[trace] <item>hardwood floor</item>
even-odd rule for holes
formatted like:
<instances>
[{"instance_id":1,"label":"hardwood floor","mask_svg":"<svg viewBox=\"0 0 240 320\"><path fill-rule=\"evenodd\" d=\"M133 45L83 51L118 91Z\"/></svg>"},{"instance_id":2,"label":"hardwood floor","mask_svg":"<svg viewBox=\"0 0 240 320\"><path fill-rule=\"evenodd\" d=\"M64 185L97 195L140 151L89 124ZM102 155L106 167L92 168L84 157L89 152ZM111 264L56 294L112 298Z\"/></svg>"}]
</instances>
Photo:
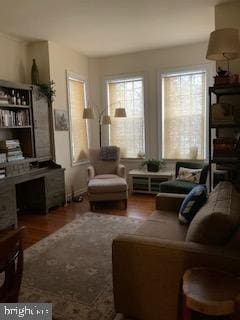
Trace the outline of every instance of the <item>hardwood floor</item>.
<instances>
[{"instance_id":1,"label":"hardwood floor","mask_svg":"<svg viewBox=\"0 0 240 320\"><path fill-rule=\"evenodd\" d=\"M19 213L18 218L19 226L25 226L26 228L25 236L23 246L26 248L53 233L78 217L82 214L90 210L88 201L85 195L83 202L73 202L68 204L64 207L51 210L47 215L33 212L25 213ZM145 219L155 209L155 196L146 194L134 194L129 196L128 205L127 209L123 209L123 205L119 202L108 202L99 204L95 211L101 213L116 215Z\"/></svg>"}]
</instances>

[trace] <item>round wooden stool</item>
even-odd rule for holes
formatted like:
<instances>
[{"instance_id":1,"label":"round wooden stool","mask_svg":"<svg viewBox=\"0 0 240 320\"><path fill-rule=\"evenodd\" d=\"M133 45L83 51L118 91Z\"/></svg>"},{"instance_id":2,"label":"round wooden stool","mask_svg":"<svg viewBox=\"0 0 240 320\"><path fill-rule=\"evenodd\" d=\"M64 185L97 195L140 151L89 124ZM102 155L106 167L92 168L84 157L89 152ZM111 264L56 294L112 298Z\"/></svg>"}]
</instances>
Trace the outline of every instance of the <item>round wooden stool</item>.
<instances>
[{"instance_id":1,"label":"round wooden stool","mask_svg":"<svg viewBox=\"0 0 240 320\"><path fill-rule=\"evenodd\" d=\"M191 320L191 311L196 311L205 315L212 316L231 316L235 319L240 319L240 279L228 273L212 269L204 268L194 268L186 271L183 277L183 287L184 301L183 320Z\"/></svg>"}]
</instances>

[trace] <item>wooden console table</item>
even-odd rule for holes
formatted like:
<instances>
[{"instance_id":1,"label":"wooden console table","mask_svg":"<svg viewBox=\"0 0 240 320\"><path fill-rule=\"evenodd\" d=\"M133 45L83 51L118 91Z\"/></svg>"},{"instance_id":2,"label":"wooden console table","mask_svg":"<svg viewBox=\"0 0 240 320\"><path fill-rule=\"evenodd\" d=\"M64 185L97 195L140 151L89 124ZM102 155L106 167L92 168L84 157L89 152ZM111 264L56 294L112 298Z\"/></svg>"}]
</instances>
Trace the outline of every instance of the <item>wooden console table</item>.
<instances>
[{"instance_id":1,"label":"wooden console table","mask_svg":"<svg viewBox=\"0 0 240 320\"><path fill-rule=\"evenodd\" d=\"M135 169L129 171L130 183L130 189L132 192L143 193L150 193L155 194L159 192L159 184L162 182L172 179L174 174L173 172L161 170L157 172L151 172L144 170L139 170Z\"/></svg>"},{"instance_id":2,"label":"wooden console table","mask_svg":"<svg viewBox=\"0 0 240 320\"><path fill-rule=\"evenodd\" d=\"M21 210L31 210L40 211L47 213L50 208L57 206L61 206L65 204L64 168L53 168L46 167L42 168L30 169L29 172L10 177L0 180L0 230L6 229L6 228L17 225L17 208Z\"/></svg>"}]
</instances>

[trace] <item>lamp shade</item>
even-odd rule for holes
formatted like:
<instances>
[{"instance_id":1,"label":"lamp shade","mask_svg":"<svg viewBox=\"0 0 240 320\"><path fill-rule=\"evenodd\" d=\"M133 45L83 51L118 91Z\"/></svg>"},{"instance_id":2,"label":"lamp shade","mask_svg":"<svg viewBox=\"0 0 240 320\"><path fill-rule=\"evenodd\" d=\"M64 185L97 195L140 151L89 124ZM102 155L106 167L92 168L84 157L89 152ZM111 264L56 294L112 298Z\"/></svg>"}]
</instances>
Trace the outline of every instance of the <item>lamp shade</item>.
<instances>
[{"instance_id":1,"label":"lamp shade","mask_svg":"<svg viewBox=\"0 0 240 320\"><path fill-rule=\"evenodd\" d=\"M93 119L94 117L93 110L90 108L84 108L83 113L83 119Z\"/></svg>"},{"instance_id":2,"label":"lamp shade","mask_svg":"<svg viewBox=\"0 0 240 320\"><path fill-rule=\"evenodd\" d=\"M101 119L101 125L110 125L111 123L111 119L109 115L103 115Z\"/></svg>"},{"instance_id":3,"label":"lamp shade","mask_svg":"<svg viewBox=\"0 0 240 320\"><path fill-rule=\"evenodd\" d=\"M236 59L240 57L240 45L239 34L238 29L230 28L224 28L226 29L221 29L213 31L210 35L206 57L209 60L219 61L224 60L231 60Z\"/></svg>"},{"instance_id":4,"label":"lamp shade","mask_svg":"<svg viewBox=\"0 0 240 320\"><path fill-rule=\"evenodd\" d=\"M120 117L118 118L123 117L127 117L125 108L117 108L115 109L115 113L114 117Z\"/></svg>"}]
</instances>

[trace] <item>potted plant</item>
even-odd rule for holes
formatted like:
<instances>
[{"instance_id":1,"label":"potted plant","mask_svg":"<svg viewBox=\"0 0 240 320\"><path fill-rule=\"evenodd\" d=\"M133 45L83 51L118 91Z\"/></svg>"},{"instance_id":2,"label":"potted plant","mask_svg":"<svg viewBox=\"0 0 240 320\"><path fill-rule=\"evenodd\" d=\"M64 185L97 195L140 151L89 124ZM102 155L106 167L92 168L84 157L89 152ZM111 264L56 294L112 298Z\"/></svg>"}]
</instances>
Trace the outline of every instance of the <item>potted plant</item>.
<instances>
[{"instance_id":1,"label":"potted plant","mask_svg":"<svg viewBox=\"0 0 240 320\"><path fill-rule=\"evenodd\" d=\"M143 166L147 165L147 170L151 172L158 172L160 168L163 164L163 161L158 160L154 159L149 159L143 162Z\"/></svg>"},{"instance_id":2,"label":"potted plant","mask_svg":"<svg viewBox=\"0 0 240 320\"><path fill-rule=\"evenodd\" d=\"M41 94L44 95L47 99L48 103L50 104L54 101L54 97L56 96L55 84L54 81L49 81L51 82L40 84L39 86Z\"/></svg>"}]
</instances>

